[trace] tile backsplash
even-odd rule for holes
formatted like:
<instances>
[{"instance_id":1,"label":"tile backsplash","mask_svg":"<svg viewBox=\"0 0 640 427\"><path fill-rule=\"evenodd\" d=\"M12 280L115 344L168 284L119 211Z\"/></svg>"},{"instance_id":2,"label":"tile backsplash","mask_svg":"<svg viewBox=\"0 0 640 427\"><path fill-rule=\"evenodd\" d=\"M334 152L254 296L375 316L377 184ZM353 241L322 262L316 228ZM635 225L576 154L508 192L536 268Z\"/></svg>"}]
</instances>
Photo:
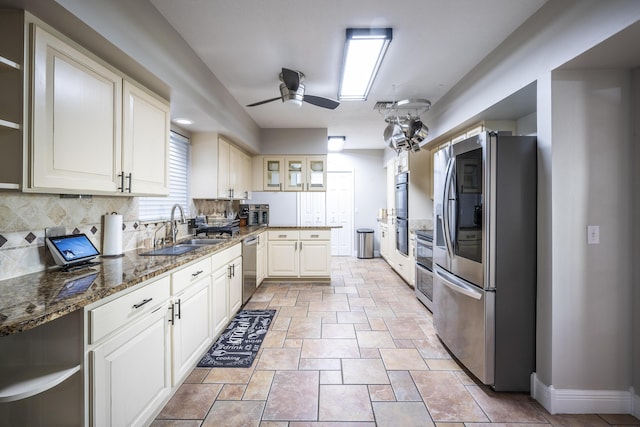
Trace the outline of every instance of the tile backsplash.
<instances>
[{"instance_id":1,"label":"tile backsplash","mask_svg":"<svg viewBox=\"0 0 640 427\"><path fill-rule=\"evenodd\" d=\"M67 234L78 233L85 233L95 246L102 252L103 224L103 215L114 212L123 215L123 251L151 247L155 231L163 222L141 222L138 218L138 197L128 197L94 196L90 198L62 198L58 195L34 194L6 191L0 191L0 280L45 270L54 264L44 245L45 229L52 227L64 227ZM205 200L195 200L188 211L209 215L227 212L238 212L238 202ZM180 236L187 232L185 225L180 231Z\"/></svg>"}]
</instances>

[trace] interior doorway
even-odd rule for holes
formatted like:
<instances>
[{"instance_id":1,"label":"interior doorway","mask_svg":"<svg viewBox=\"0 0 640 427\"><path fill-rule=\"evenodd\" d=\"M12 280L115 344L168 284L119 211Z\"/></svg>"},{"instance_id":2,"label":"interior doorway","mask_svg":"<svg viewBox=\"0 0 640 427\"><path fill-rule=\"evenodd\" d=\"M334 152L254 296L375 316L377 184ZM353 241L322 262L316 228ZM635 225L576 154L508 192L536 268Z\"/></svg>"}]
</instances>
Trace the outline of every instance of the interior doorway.
<instances>
[{"instance_id":1,"label":"interior doorway","mask_svg":"<svg viewBox=\"0 0 640 427\"><path fill-rule=\"evenodd\" d=\"M352 256L353 252L354 234L353 226L354 210L354 184L352 171L338 172L334 172L328 171L327 176L326 209L326 222L328 226L335 226L340 228L332 228L331 245L331 256Z\"/></svg>"}]
</instances>

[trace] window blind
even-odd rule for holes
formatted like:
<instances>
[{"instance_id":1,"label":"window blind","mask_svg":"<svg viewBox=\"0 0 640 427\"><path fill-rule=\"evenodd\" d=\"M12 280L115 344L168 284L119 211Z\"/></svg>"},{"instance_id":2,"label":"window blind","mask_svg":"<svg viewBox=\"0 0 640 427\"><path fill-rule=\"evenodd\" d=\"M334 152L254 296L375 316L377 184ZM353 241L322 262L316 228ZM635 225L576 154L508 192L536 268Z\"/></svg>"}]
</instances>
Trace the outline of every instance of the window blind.
<instances>
[{"instance_id":1,"label":"window blind","mask_svg":"<svg viewBox=\"0 0 640 427\"><path fill-rule=\"evenodd\" d=\"M139 197L139 221L169 220L171 209L174 204L179 204L184 210L186 216L188 216L189 208L189 139L171 130L169 144L169 195L166 197Z\"/></svg>"}]
</instances>

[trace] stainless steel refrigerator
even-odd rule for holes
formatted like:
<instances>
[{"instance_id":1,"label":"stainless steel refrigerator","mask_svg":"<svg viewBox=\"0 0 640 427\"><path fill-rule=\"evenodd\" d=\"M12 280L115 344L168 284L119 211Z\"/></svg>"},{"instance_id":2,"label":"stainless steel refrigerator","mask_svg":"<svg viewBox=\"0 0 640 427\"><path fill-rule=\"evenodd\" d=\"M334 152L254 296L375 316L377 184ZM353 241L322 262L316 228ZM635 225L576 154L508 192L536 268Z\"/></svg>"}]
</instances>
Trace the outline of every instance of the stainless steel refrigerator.
<instances>
[{"instance_id":1,"label":"stainless steel refrigerator","mask_svg":"<svg viewBox=\"0 0 640 427\"><path fill-rule=\"evenodd\" d=\"M482 383L490 385L497 391L530 391L530 374L535 370L536 247L537 150L535 137L505 136L487 132L469 138L435 153L434 176L434 324L439 337L449 349Z\"/></svg>"}]
</instances>

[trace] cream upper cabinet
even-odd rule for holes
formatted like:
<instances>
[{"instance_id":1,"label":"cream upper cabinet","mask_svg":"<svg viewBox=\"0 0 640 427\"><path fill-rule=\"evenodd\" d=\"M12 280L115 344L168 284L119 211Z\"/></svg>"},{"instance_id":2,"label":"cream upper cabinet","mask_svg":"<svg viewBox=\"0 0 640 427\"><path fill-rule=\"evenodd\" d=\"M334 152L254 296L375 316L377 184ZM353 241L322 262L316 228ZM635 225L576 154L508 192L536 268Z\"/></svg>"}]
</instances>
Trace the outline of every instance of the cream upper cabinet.
<instances>
[{"instance_id":1,"label":"cream upper cabinet","mask_svg":"<svg viewBox=\"0 0 640 427\"><path fill-rule=\"evenodd\" d=\"M285 176L284 171L284 158L280 157L263 157L263 191L283 191L283 180Z\"/></svg>"},{"instance_id":2,"label":"cream upper cabinet","mask_svg":"<svg viewBox=\"0 0 640 427\"><path fill-rule=\"evenodd\" d=\"M169 195L169 153L170 109L169 104L130 82L125 80L123 84L123 98L124 102L123 115L122 157L123 161L122 174L130 186L124 190L134 194ZM121 185L123 180L121 175Z\"/></svg>"},{"instance_id":3,"label":"cream upper cabinet","mask_svg":"<svg viewBox=\"0 0 640 427\"><path fill-rule=\"evenodd\" d=\"M33 52L33 84L31 166L29 187L33 189L50 189L105 192L116 193L119 183L118 174L122 172L121 131L122 77L39 27L33 26L34 47Z\"/></svg>"},{"instance_id":4,"label":"cream upper cabinet","mask_svg":"<svg viewBox=\"0 0 640 427\"><path fill-rule=\"evenodd\" d=\"M302 156L265 156L263 159L263 182L262 187L263 191L326 191L326 156Z\"/></svg>"},{"instance_id":5,"label":"cream upper cabinet","mask_svg":"<svg viewBox=\"0 0 640 427\"><path fill-rule=\"evenodd\" d=\"M196 199L229 199L242 200L250 198L252 179L252 158L223 137L213 133L199 133L194 135L191 141L191 196Z\"/></svg>"},{"instance_id":6,"label":"cream upper cabinet","mask_svg":"<svg viewBox=\"0 0 640 427\"><path fill-rule=\"evenodd\" d=\"M32 130L26 191L140 195L168 195L169 104L127 81L117 71L110 68L98 59L51 34L38 26L32 25L33 48L32 53Z\"/></svg>"}]
</instances>

